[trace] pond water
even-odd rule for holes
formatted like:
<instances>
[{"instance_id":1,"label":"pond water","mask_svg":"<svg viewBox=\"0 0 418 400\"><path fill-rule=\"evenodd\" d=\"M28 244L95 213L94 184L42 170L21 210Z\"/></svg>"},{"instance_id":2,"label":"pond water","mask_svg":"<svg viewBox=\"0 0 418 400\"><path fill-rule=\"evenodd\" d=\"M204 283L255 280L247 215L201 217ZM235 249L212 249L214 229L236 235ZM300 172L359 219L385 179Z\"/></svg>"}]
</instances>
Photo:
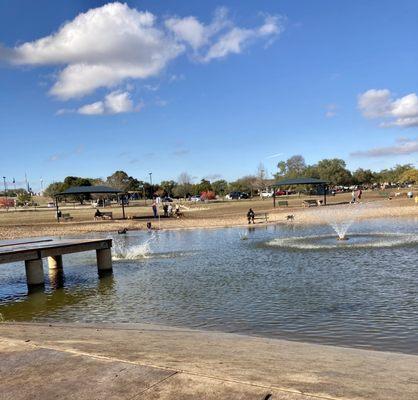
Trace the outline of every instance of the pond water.
<instances>
[{"instance_id":1,"label":"pond water","mask_svg":"<svg viewBox=\"0 0 418 400\"><path fill-rule=\"evenodd\" d=\"M27 294L24 267L22 263L0 265L0 319L20 321L91 322L147 322L319 343L418 354L418 220L377 220L354 224L350 229L348 241L336 242L332 229L326 226L299 227L291 223L254 229L236 228L205 230L146 232L130 232L126 235L114 235L114 275L98 279L94 252L64 256L64 276L49 275L45 264L47 283L45 293Z\"/></svg>"}]
</instances>

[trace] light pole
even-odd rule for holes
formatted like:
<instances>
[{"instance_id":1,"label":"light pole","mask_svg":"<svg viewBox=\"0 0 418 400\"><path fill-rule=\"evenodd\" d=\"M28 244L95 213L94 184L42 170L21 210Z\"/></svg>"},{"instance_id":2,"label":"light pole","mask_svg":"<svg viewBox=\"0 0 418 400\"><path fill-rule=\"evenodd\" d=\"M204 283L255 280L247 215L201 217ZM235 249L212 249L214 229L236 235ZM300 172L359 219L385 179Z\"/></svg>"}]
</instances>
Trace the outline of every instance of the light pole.
<instances>
[{"instance_id":1,"label":"light pole","mask_svg":"<svg viewBox=\"0 0 418 400\"><path fill-rule=\"evenodd\" d=\"M151 187L152 185L152 172L149 172L150 182Z\"/></svg>"},{"instance_id":2,"label":"light pole","mask_svg":"<svg viewBox=\"0 0 418 400\"><path fill-rule=\"evenodd\" d=\"M8 206L7 189L6 178L7 177L3 176L4 189L5 201L6 209L8 210L9 207Z\"/></svg>"}]
</instances>

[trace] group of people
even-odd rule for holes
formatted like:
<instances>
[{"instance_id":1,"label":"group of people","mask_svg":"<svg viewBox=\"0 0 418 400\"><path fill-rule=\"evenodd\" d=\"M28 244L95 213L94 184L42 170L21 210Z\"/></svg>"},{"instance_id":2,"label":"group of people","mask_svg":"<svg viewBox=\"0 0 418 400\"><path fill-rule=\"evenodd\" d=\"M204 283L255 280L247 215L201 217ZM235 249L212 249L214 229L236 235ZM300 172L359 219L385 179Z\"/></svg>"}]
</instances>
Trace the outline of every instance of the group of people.
<instances>
[{"instance_id":1,"label":"group of people","mask_svg":"<svg viewBox=\"0 0 418 400\"><path fill-rule=\"evenodd\" d=\"M174 208L173 207L171 203L164 203L163 206L163 216L165 217L169 217L173 216L180 217L181 215L180 209L180 205L176 204ZM154 218L158 218L158 209L157 202L154 201L152 204L152 209Z\"/></svg>"},{"instance_id":2,"label":"group of people","mask_svg":"<svg viewBox=\"0 0 418 400\"><path fill-rule=\"evenodd\" d=\"M361 200L362 195L362 191L359 187L359 189L355 190L352 191L351 196L352 196L351 203L353 203L360 202Z\"/></svg>"}]
</instances>

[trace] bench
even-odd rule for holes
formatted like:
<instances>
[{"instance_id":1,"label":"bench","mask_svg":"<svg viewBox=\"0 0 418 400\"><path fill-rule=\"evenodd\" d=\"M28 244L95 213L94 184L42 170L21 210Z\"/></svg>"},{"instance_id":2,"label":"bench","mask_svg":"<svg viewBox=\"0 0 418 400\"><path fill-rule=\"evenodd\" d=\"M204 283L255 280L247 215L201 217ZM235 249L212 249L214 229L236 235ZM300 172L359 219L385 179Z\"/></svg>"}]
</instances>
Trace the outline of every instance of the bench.
<instances>
[{"instance_id":1,"label":"bench","mask_svg":"<svg viewBox=\"0 0 418 400\"><path fill-rule=\"evenodd\" d=\"M259 214L255 214L254 220L265 220L263 221L268 222L268 220L269 214L267 213L261 213Z\"/></svg>"},{"instance_id":2,"label":"bench","mask_svg":"<svg viewBox=\"0 0 418 400\"><path fill-rule=\"evenodd\" d=\"M113 218L113 213L111 212L101 212L101 216L95 216L94 218L95 220L100 219L105 220L103 219L108 219L112 220Z\"/></svg>"},{"instance_id":3,"label":"bench","mask_svg":"<svg viewBox=\"0 0 418 400\"><path fill-rule=\"evenodd\" d=\"M63 213L62 212L61 217L64 221L69 221L73 219L73 217L68 213Z\"/></svg>"},{"instance_id":4,"label":"bench","mask_svg":"<svg viewBox=\"0 0 418 400\"><path fill-rule=\"evenodd\" d=\"M286 201L280 200L282 201L278 201L277 204L279 207L283 206L288 207L288 201Z\"/></svg>"},{"instance_id":5,"label":"bench","mask_svg":"<svg viewBox=\"0 0 418 400\"><path fill-rule=\"evenodd\" d=\"M302 202L302 206L305 207L312 207L317 206L319 205L317 200L309 199L307 200L303 200Z\"/></svg>"}]
</instances>

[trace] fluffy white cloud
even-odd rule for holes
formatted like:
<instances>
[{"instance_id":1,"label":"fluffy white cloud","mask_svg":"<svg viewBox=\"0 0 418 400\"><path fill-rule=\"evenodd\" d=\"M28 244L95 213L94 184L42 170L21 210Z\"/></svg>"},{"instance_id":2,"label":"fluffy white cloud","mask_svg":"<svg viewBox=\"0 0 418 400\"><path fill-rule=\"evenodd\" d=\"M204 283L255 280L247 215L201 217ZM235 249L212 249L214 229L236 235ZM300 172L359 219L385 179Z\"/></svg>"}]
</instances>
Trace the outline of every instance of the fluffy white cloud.
<instances>
[{"instance_id":1,"label":"fluffy white cloud","mask_svg":"<svg viewBox=\"0 0 418 400\"><path fill-rule=\"evenodd\" d=\"M206 25L197 20L197 18L190 16L182 18L175 17L167 19L165 22L166 27L173 32L178 39L187 43L195 50L196 50L210 43L210 39L220 31L229 27L233 26L232 22L228 19L228 12L226 8L220 7L215 12L214 17L211 23Z\"/></svg>"},{"instance_id":2,"label":"fluffy white cloud","mask_svg":"<svg viewBox=\"0 0 418 400\"><path fill-rule=\"evenodd\" d=\"M105 97L103 101L100 101L85 105L81 107L77 110L77 113L85 115L94 115L115 114L126 113L128 112L139 111L141 104L135 108L132 100L131 100L129 92L114 91L110 93Z\"/></svg>"},{"instance_id":3,"label":"fluffy white cloud","mask_svg":"<svg viewBox=\"0 0 418 400\"><path fill-rule=\"evenodd\" d=\"M29 42L15 48L12 60L15 64L38 65L62 64L67 65L59 74L57 82L51 89L52 94L62 99L82 96L92 92L99 87L111 87L128 78L137 78L142 79L156 75L165 67L170 60L178 56L184 49L183 45L169 36L162 30L156 26L156 19L154 15L148 12L141 12L131 8L127 5L116 2L93 9L79 15L72 21L65 23L56 33L33 42Z\"/></svg>"},{"instance_id":4,"label":"fluffy white cloud","mask_svg":"<svg viewBox=\"0 0 418 400\"><path fill-rule=\"evenodd\" d=\"M364 116L370 118L380 118L384 120L381 124L381 126L394 126L407 127L418 126L418 98L416 94L412 93L398 99L394 99L388 89L371 89L360 95L358 99L358 105Z\"/></svg>"},{"instance_id":5,"label":"fluffy white cloud","mask_svg":"<svg viewBox=\"0 0 418 400\"><path fill-rule=\"evenodd\" d=\"M224 57L231 53L240 53L247 43L256 38L271 39L283 30L277 16L266 16L263 25L257 28L247 29L236 27L227 17L227 11L223 7L217 10L212 21L208 24L203 24L194 16L169 18L159 24L155 15L148 12L142 12L118 2L113 2L80 14L71 21L67 22L55 33L37 40L20 45L12 49L1 48L0 57L18 65L55 65L62 66L50 93L60 99L65 100L85 96L102 87L115 88L127 79L145 79L159 74L169 62L183 53L190 47L196 59L205 62L215 58ZM100 104L81 107L87 113L100 113Z\"/></svg>"},{"instance_id":6,"label":"fluffy white cloud","mask_svg":"<svg viewBox=\"0 0 418 400\"><path fill-rule=\"evenodd\" d=\"M360 151L352 153L351 152L351 156L358 157L380 157L402 155L409 155L413 154L418 153L418 139L399 138L395 145L391 146L383 147L379 147L364 151Z\"/></svg>"}]
</instances>

